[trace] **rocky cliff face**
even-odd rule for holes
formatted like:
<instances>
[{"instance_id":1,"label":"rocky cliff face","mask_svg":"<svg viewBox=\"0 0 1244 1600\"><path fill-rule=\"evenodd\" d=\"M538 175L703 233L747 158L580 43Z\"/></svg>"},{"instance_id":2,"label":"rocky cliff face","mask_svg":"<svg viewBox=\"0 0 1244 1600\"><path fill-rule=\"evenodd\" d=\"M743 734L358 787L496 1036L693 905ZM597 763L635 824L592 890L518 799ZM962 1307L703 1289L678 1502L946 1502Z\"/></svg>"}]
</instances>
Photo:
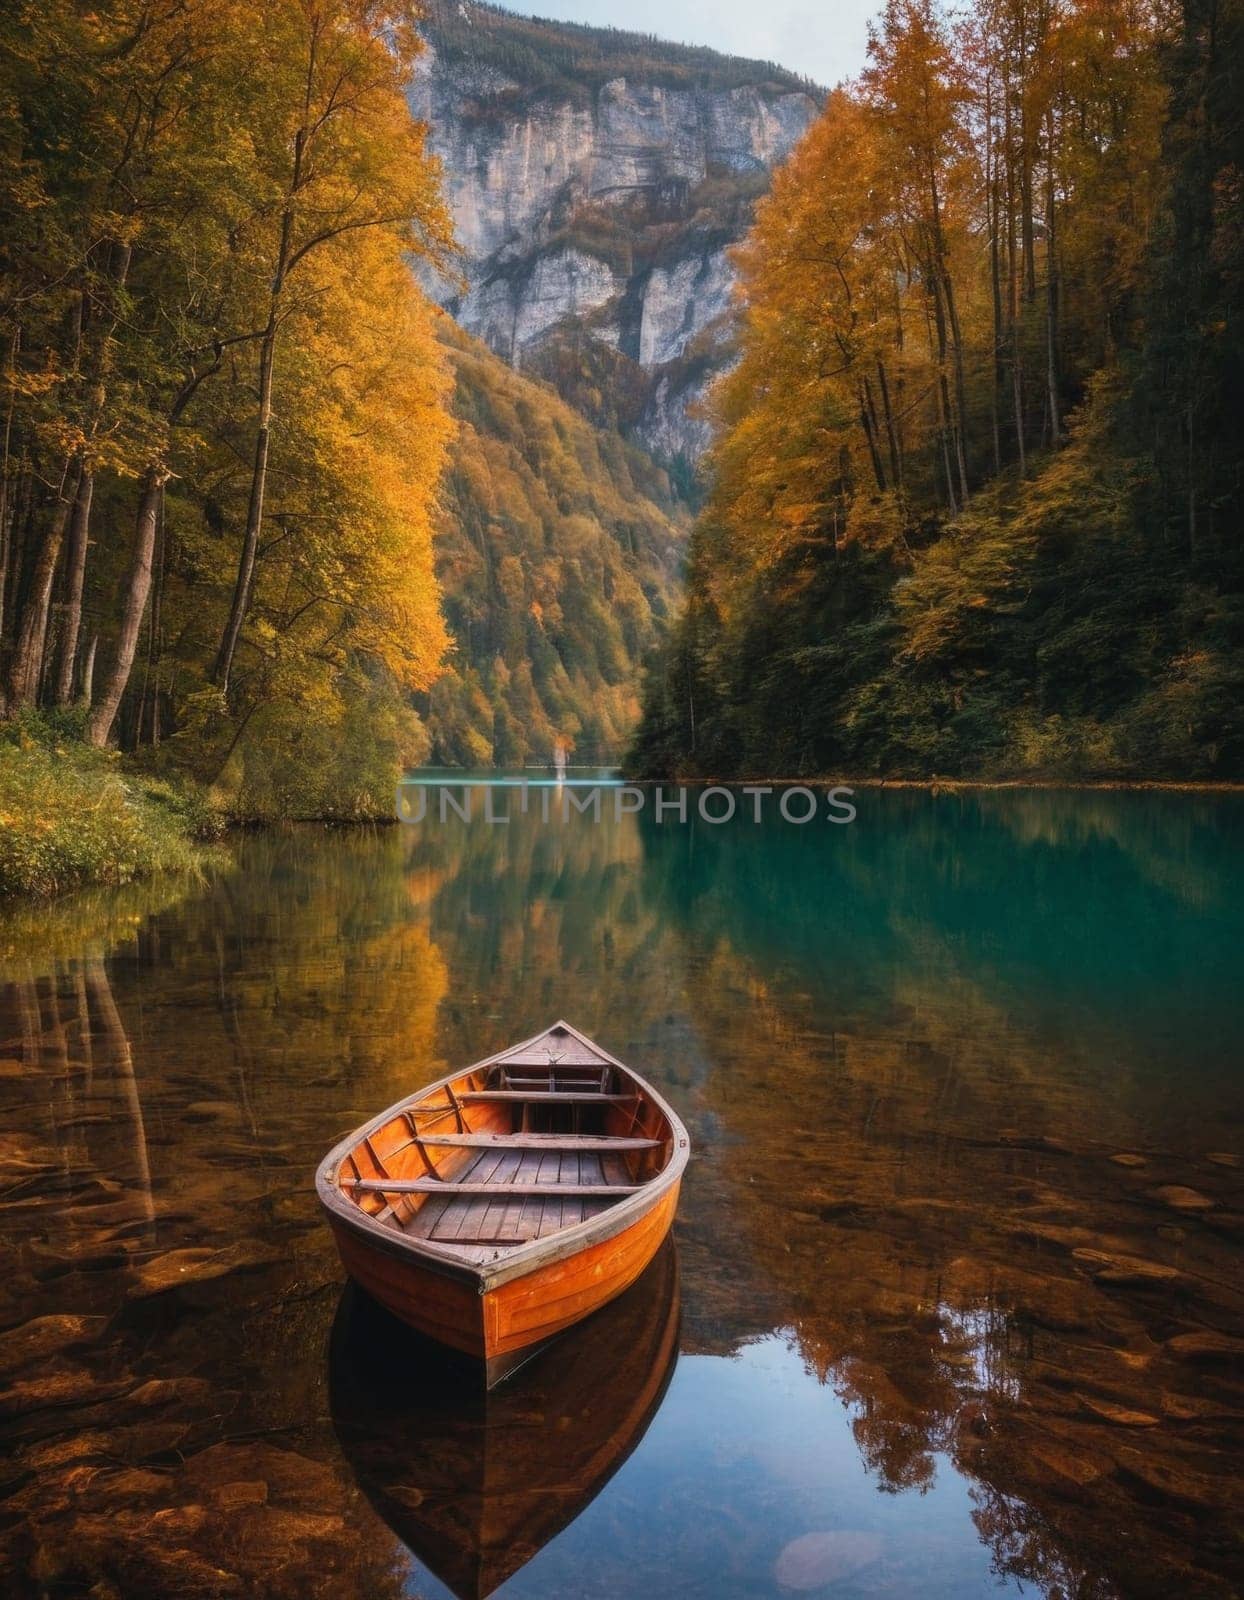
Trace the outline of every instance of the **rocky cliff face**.
<instances>
[{"instance_id":1,"label":"rocky cliff face","mask_svg":"<svg viewBox=\"0 0 1244 1600\"><path fill-rule=\"evenodd\" d=\"M428 23L429 47L411 93L412 110L429 123L463 252L463 283L430 286L461 323L514 366L549 378L597 423L618 426L666 461L697 458L706 443L706 425L693 411L708 382L729 358L730 246L741 236L773 166L788 152L818 110L818 92L780 69L614 32L536 21L460 0L433 10Z\"/></svg>"}]
</instances>

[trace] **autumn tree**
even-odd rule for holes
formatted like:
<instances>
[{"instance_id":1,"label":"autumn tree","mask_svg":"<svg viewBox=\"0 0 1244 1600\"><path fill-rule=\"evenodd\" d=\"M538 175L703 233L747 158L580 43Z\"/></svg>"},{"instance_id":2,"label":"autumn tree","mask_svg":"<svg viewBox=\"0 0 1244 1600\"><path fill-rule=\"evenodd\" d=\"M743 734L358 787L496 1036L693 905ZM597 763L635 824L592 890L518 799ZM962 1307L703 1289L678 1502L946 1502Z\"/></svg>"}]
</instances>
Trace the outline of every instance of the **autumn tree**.
<instances>
[{"instance_id":1,"label":"autumn tree","mask_svg":"<svg viewBox=\"0 0 1244 1600\"><path fill-rule=\"evenodd\" d=\"M1240 118L1228 86L1239 55L1239 6L1158 0L980 0L952 19L932 0L887 0L872 31L869 64L858 82L839 87L775 181L740 254L740 360L713 394L718 424L707 505L693 536L686 609L649 689L635 765L648 772L929 772L1232 775L1244 770L1239 626L1244 590L1239 550L1238 299Z\"/></svg>"},{"instance_id":2,"label":"autumn tree","mask_svg":"<svg viewBox=\"0 0 1244 1600\"><path fill-rule=\"evenodd\" d=\"M448 430L433 312L413 285L411 256L448 249L449 231L420 127L410 119L403 89L419 46L414 14L346 0L285 0L262 9L219 0L116 1L90 12L55 3L15 9L0 23L0 134L7 227L0 243L0 679L11 715L41 704L82 704L89 741L158 744L182 733L176 757L208 775L262 723L263 696L284 704L310 694L329 721L341 719L346 696L388 697L417 745L417 723L401 697L429 685L445 645L432 568L429 512Z\"/></svg>"},{"instance_id":3,"label":"autumn tree","mask_svg":"<svg viewBox=\"0 0 1244 1600\"><path fill-rule=\"evenodd\" d=\"M253 58L264 86L255 129L258 163L256 204L238 230L238 243L264 292L257 302L256 405L251 476L236 581L213 672L214 681L227 693L238 641L251 596L267 491L278 346L283 334L313 314L316 285L307 282L316 256L333 247L347 247L367 231L384 231L393 246L442 257L449 244L449 227L423 147L423 132L405 109L404 87L421 44L412 15L395 16L390 6L357 0L288 0L264 10Z\"/></svg>"}]
</instances>

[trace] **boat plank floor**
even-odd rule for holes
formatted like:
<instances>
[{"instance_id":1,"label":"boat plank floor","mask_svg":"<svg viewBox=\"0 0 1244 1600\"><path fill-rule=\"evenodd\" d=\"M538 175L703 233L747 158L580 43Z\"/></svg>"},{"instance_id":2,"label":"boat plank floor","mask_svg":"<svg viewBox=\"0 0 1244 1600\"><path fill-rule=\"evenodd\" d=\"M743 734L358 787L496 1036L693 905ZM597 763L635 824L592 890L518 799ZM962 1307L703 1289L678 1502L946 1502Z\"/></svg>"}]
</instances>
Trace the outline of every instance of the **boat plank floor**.
<instances>
[{"instance_id":1,"label":"boat plank floor","mask_svg":"<svg viewBox=\"0 0 1244 1600\"><path fill-rule=\"evenodd\" d=\"M579 1152L545 1149L486 1147L453 1176L456 1182L487 1183L498 1191L496 1196L432 1195L403 1226L407 1234L447 1244L475 1259L485 1259L497 1245L520 1243L559 1231L606 1209L613 1199L596 1200L589 1195L546 1196L506 1195L507 1186L517 1183L596 1185L629 1183L625 1162L617 1155L594 1151Z\"/></svg>"}]
</instances>

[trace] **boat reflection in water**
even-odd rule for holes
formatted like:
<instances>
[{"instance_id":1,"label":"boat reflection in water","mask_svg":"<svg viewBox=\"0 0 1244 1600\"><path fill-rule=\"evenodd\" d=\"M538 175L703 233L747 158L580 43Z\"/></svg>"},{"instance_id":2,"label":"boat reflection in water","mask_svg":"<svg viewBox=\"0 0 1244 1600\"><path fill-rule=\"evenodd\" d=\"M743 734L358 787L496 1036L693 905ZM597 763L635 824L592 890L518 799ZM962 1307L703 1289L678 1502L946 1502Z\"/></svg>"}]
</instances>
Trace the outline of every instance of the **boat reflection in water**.
<instances>
[{"instance_id":1,"label":"boat reflection in water","mask_svg":"<svg viewBox=\"0 0 1244 1600\"><path fill-rule=\"evenodd\" d=\"M676 1246L668 1239L639 1280L621 1296L543 1351L508 1383L486 1395L473 1372L440 1347L421 1338L351 1286L343 1295L333 1330L330 1378L334 1425L343 1450L372 1506L414 1555L462 1600L484 1600L575 1520L635 1450L660 1407L677 1362L680 1315Z\"/></svg>"}]
</instances>

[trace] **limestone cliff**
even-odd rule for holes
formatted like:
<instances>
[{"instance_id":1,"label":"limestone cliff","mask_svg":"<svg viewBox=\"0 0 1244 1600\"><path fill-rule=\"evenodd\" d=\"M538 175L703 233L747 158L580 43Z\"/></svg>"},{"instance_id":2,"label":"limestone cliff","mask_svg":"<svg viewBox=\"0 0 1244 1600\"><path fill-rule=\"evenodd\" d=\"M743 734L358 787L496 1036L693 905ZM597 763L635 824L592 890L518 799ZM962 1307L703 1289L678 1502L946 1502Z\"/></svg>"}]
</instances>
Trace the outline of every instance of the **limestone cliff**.
<instances>
[{"instance_id":1,"label":"limestone cliff","mask_svg":"<svg viewBox=\"0 0 1244 1600\"><path fill-rule=\"evenodd\" d=\"M463 283L430 286L461 324L514 366L547 378L598 424L617 427L665 460L695 460L706 443L706 424L692 413L708 382L729 358L730 245L740 238L772 167L787 153L818 109L818 90L779 68L624 33L522 18L469 0L437 1L427 21L428 49L410 96L414 113L428 122L463 252Z\"/></svg>"}]
</instances>

